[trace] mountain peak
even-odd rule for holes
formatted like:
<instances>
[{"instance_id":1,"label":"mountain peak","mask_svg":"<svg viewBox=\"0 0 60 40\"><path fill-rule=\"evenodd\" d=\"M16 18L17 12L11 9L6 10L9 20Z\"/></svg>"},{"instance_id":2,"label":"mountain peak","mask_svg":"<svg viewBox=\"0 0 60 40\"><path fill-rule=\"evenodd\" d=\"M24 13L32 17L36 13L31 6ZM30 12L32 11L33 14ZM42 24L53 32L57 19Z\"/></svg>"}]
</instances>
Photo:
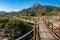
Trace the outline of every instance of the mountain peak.
<instances>
[{"instance_id":1,"label":"mountain peak","mask_svg":"<svg viewBox=\"0 0 60 40\"><path fill-rule=\"evenodd\" d=\"M33 6L35 7L37 7L42 6L38 3L34 3Z\"/></svg>"}]
</instances>

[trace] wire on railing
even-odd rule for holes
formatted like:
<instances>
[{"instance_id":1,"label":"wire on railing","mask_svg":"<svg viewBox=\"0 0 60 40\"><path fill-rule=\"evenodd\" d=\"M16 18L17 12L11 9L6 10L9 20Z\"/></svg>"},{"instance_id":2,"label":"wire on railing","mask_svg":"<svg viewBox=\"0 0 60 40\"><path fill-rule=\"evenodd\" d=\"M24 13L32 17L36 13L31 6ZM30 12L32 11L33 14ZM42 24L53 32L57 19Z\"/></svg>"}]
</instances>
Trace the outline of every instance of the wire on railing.
<instances>
[{"instance_id":1,"label":"wire on railing","mask_svg":"<svg viewBox=\"0 0 60 40\"><path fill-rule=\"evenodd\" d=\"M28 35L32 32L34 31L34 27L33 29L24 35L16 39L16 40L20 40Z\"/></svg>"}]
</instances>

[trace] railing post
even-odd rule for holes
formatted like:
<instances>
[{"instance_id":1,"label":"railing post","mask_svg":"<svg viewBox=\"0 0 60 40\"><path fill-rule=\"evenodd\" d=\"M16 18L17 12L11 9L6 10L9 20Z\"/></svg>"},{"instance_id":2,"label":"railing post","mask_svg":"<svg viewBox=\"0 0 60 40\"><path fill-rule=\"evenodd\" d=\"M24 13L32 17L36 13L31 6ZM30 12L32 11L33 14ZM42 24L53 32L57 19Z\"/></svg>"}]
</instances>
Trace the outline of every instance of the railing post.
<instances>
[{"instance_id":1,"label":"railing post","mask_svg":"<svg viewBox=\"0 0 60 40\"><path fill-rule=\"evenodd\" d=\"M60 23L59 25L59 40L60 38ZM60 17L59 15L59 19L60 21Z\"/></svg>"},{"instance_id":2,"label":"railing post","mask_svg":"<svg viewBox=\"0 0 60 40\"><path fill-rule=\"evenodd\" d=\"M59 26L59 40L60 38L60 24Z\"/></svg>"},{"instance_id":3,"label":"railing post","mask_svg":"<svg viewBox=\"0 0 60 40\"><path fill-rule=\"evenodd\" d=\"M52 32L53 30L53 20L52 22Z\"/></svg>"},{"instance_id":4,"label":"railing post","mask_svg":"<svg viewBox=\"0 0 60 40\"><path fill-rule=\"evenodd\" d=\"M36 27L34 27L33 38L33 40L36 40Z\"/></svg>"},{"instance_id":5,"label":"railing post","mask_svg":"<svg viewBox=\"0 0 60 40\"><path fill-rule=\"evenodd\" d=\"M36 20L34 20L34 34L33 32L34 36L33 34L33 40L36 40Z\"/></svg>"},{"instance_id":6,"label":"railing post","mask_svg":"<svg viewBox=\"0 0 60 40\"><path fill-rule=\"evenodd\" d=\"M34 33L33 37L33 40L38 40L38 26L36 18L34 21L35 25L34 29L35 28L33 35Z\"/></svg>"}]
</instances>

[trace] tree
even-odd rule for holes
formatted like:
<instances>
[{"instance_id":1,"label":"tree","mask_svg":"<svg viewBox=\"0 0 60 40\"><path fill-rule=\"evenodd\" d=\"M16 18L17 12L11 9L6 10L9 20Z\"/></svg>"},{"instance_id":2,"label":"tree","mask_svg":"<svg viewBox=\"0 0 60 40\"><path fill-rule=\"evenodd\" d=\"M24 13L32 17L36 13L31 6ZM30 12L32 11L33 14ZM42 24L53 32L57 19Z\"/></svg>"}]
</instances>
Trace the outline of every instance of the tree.
<instances>
[{"instance_id":1,"label":"tree","mask_svg":"<svg viewBox=\"0 0 60 40\"><path fill-rule=\"evenodd\" d=\"M25 16L29 16L29 12L31 12L29 10L25 10Z\"/></svg>"},{"instance_id":2,"label":"tree","mask_svg":"<svg viewBox=\"0 0 60 40\"><path fill-rule=\"evenodd\" d=\"M0 29L3 29L5 27L5 23L1 23L0 25Z\"/></svg>"},{"instance_id":3,"label":"tree","mask_svg":"<svg viewBox=\"0 0 60 40\"><path fill-rule=\"evenodd\" d=\"M47 13L41 13L42 16L46 14Z\"/></svg>"}]
</instances>

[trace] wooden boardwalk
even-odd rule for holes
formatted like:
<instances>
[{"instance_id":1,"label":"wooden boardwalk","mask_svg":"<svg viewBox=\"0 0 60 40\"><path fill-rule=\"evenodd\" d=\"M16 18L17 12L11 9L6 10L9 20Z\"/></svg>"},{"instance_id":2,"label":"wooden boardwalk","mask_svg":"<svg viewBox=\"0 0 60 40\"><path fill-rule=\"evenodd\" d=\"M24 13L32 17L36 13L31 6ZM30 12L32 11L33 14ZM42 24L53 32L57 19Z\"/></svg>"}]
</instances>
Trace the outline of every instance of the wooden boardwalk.
<instances>
[{"instance_id":1,"label":"wooden boardwalk","mask_svg":"<svg viewBox=\"0 0 60 40\"><path fill-rule=\"evenodd\" d=\"M38 40L59 40L55 37L56 35L51 34L54 32L50 32L52 31L48 28L46 26L43 22L43 21L39 19L38 25L39 23L38 27L39 25L39 30L37 29L39 31L39 35L37 36L39 36ZM19 18L16 18L27 22L34 23L34 20L30 19L32 20L27 19L27 20ZM35 40L37 39L32 39Z\"/></svg>"},{"instance_id":2,"label":"wooden boardwalk","mask_svg":"<svg viewBox=\"0 0 60 40\"><path fill-rule=\"evenodd\" d=\"M57 39L56 38L50 31L42 21L40 24L39 22L39 33L40 37L39 40L59 40Z\"/></svg>"}]
</instances>

